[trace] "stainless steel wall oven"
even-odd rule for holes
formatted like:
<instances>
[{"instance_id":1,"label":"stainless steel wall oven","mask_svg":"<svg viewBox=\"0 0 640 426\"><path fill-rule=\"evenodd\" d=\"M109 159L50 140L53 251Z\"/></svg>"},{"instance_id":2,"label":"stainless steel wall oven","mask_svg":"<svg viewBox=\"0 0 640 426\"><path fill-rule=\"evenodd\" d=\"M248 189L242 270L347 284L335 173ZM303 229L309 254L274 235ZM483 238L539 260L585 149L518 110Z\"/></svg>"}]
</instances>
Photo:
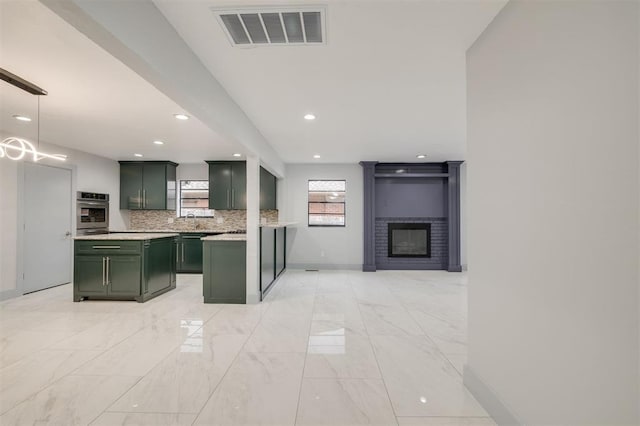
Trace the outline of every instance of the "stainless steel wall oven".
<instances>
[{"instance_id":1,"label":"stainless steel wall oven","mask_svg":"<svg viewBox=\"0 0 640 426\"><path fill-rule=\"evenodd\" d=\"M109 224L109 194L82 192L78 191L77 196L77 235L100 234L104 234L109 232L108 228Z\"/></svg>"}]
</instances>

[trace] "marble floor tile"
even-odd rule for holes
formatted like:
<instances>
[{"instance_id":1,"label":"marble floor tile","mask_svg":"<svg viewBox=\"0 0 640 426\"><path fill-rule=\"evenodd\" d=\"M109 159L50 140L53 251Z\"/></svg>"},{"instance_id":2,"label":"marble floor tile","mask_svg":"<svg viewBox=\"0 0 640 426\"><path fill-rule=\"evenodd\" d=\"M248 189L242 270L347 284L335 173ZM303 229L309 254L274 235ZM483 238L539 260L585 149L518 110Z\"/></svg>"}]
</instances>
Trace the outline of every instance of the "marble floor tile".
<instances>
[{"instance_id":1,"label":"marble floor tile","mask_svg":"<svg viewBox=\"0 0 640 426\"><path fill-rule=\"evenodd\" d=\"M307 354L304 373L304 377L313 378L381 378L375 356L368 337L348 332L344 328L325 331L317 331L317 325L315 330L309 338Z\"/></svg>"},{"instance_id":2,"label":"marble floor tile","mask_svg":"<svg viewBox=\"0 0 640 426\"><path fill-rule=\"evenodd\" d=\"M191 413L198 414L215 389L247 339L248 335L216 335L209 333L205 328L202 332L191 335L192 345L182 346L174 351L144 377L130 390L110 407L107 411L136 412Z\"/></svg>"},{"instance_id":3,"label":"marble floor tile","mask_svg":"<svg viewBox=\"0 0 640 426\"><path fill-rule=\"evenodd\" d=\"M381 380L362 379L316 379L304 378L302 386L296 424L301 425L395 425L396 421L385 387Z\"/></svg>"},{"instance_id":4,"label":"marble floor tile","mask_svg":"<svg viewBox=\"0 0 640 426\"><path fill-rule=\"evenodd\" d=\"M8 366L21 360L36 351L50 347L61 340L76 334L74 331L30 331L26 330L0 339L0 366Z\"/></svg>"},{"instance_id":5,"label":"marble floor tile","mask_svg":"<svg viewBox=\"0 0 640 426\"><path fill-rule=\"evenodd\" d=\"M134 376L144 376L175 349L189 339L186 331L182 334L176 332L168 333L159 332L148 329L143 329L84 365L73 373L79 375L111 375Z\"/></svg>"},{"instance_id":6,"label":"marble floor tile","mask_svg":"<svg viewBox=\"0 0 640 426\"><path fill-rule=\"evenodd\" d=\"M486 426L494 424L462 384L461 372L466 359L466 274L451 274L440 271L382 271L372 274L355 271L325 271L311 272L290 270L281 276L262 303L255 305L204 304L202 300L202 275L178 274L177 288L143 304L126 301L72 301L72 285L66 285L0 302L0 424L83 424L114 425L266 424L277 425L308 424L396 424L405 424Z\"/></svg>"},{"instance_id":7,"label":"marble floor tile","mask_svg":"<svg viewBox=\"0 0 640 426\"><path fill-rule=\"evenodd\" d=\"M370 336L371 341L396 415L401 416L468 416L487 417L487 414L464 386L460 375L456 370L434 345L425 338L410 336Z\"/></svg>"},{"instance_id":8,"label":"marble floor tile","mask_svg":"<svg viewBox=\"0 0 640 426\"><path fill-rule=\"evenodd\" d=\"M90 424L92 426L114 426L118 425L123 426L191 426L197 415L195 414L178 414L156 413L124 413L106 412L101 415Z\"/></svg>"},{"instance_id":9,"label":"marble floor tile","mask_svg":"<svg viewBox=\"0 0 640 426\"><path fill-rule=\"evenodd\" d=\"M139 380L139 377L114 376L71 376L63 377L63 378L29 398L1 416L0 417L0 425L29 425L33 424L50 425L87 425L97 417L117 398Z\"/></svg>"},{"instance_id":10,"label":"marble floor tile","mask_svg":"<svg viewBox=\"0 0 640 426\"><path fill-rule=\"evenodd\" d=\"M240 354L229 370L227 374L200 413L194 425L294 425L304 363L304 354L280 353L245 353Z\"/></svg>"},{"instance_id":11,"label":"marble floor tile","mask_svg":"<svg viewBox=\"0 0 640 426\"><path fill-rule=\"evenodd\" d=\"M4 413L34 394L72 372L85 363L99 355L101 351L75 351L49 350L45 349L34 353L22 360L0 370L0 414Z\"/></svg>"},{"instance_id":12,"label":"marble floor tile","mask_svg":"<svg viewBox=\"0 0 640 426\"><path fill-rule=\"evenodd\" d=\"M224 305L223 309L206 323L207 328L214 333L219 334L251 334L262 318L263 312L263 308L258 305Z\"/></svg>"},{"instance_id":13,"label":"marble floor tile","mask_svg":"<svg viewBox=\"0 0 640 426\"><path fill-rule=\"evenodd\" d=\"M423 331L403 307L379 305L361 303L360 308L361 314L369 335L406 335L415 336L424 335Z\"/></svg>"},{"instance_id":14,"label":"marble floor tile","mask_svg":"<svg viewBox=\"0 0 640 426\"><path fill-rule=\"evenodd\" d=\"M424 332L438 347L445 354L467 354L467 331L466 320L462 319L456 320L446 320L430 314L426 313L422 310L409 309L408 311L411 316Z\"/></svg>"},{"instance_id":15,"label":"marble floor tile","mask_svg":"<svg viewBox=\"0 0 640 426\"><path fill-rule=\"evenodd\" d=\"M242 350L248 352L290 352L305 353L307 349L307 344L309 336L310 321L304 319L300 320L294 316L284 316L276 319L272 318L264 318L256 328Z\"/></svg>"},{"instance_id":16,"label":"marble floor tile","mask_svg":"<svg viewBox=\"0 0 640 426\"><path fill-rule=\"evenodd\" d=\"M407 425L408 426L496 426L496 423L489 417L397 417L398 423L401 426Z\"/></svg>"}]
</instances>

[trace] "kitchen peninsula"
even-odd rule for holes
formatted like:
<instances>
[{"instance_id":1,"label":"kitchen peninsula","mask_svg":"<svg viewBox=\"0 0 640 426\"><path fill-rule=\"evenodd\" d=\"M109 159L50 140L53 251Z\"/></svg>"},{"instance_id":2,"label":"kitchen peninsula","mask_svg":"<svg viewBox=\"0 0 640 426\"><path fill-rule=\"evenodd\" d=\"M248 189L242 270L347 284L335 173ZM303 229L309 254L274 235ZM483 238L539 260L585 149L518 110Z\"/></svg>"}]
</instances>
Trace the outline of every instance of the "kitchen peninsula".
<instances>
[{"instance_id":1,"label":"kitchen peninsula","mask_svg":"<svg viewBox=\"0 0 640 426\"><path fill-rule=\"evenodd\" d=\"M140 303L176 288L176 271L175 254L177 233L116 233L110 234L80 236L74 238L74 301L78 302L84 299L127 300L135 300Z\"/></svg>"},{"instance_id":2,"label":"kitchen peninsula","mask_svg":"<svg viewBox=\"0 0 640 426\"><path fill-rule=\"evenodd\" d=\"M225 234L203 237L203 295L205 303L227 303L246 304L246 234ZM296 223L290 222L277 222L260 225L260 299L262 300L286 267L286 229Z\"/></svg>"}]
</instances>

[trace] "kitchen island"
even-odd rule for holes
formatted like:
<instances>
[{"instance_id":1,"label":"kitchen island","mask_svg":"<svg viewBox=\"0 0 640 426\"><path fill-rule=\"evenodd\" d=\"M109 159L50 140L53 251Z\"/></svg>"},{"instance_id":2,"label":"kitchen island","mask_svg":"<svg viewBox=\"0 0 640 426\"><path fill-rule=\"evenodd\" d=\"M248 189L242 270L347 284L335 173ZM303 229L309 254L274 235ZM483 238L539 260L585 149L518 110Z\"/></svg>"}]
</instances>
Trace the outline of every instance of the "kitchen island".
<instances>
[{"instance_id":1,"label":"kitchen island","mask_svg":"<svg viewBox=\"0 0 640 426\"><path fill-rule=\"evenodd\" d=\"M74 301L78 302L84 299L127 300L135 300L140 303L176 288L176 243L177 233L116 233L110 234L79 236L74 238Z\"/></svg>"}]
</instances>

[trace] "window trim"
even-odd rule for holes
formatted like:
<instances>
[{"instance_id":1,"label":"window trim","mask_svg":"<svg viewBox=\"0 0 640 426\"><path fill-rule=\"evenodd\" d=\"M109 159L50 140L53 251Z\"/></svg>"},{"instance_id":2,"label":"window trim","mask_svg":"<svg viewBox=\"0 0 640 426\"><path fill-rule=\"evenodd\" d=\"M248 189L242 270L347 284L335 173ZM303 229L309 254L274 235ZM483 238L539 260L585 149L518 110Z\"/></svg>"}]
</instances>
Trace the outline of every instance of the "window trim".
<instances>
[{"instance_id":1,"label":"window trim","mask_svg":"<svg viewBox=\"0 0 640 426\"><path fill-rule=\"evenodd\" d=\"M332 228L341 227L346 227L346 218L347 214L346 207L347 179L308 179L307 184L307 227L328 227ZM343 209L344 213L342 215L344 218L343 224L310 224L310 214L309 208L311 203L313 203L309 201L309 192L321 192L319 191L309 191L309 183L312 181L337 182L344 182L345 189L344 190L344 201L340 202L312 202L315 204L325 203L326 204L343 204ZM337 213L335 216L339 216Z\"/></svg>"},{"instance_id":2,"label":"window trim","mask_svg":"<svg viewBox=\"0 0 640 426\"><path fill-rule=\"evenodd\" d=\"M209 186L209 181L206 179L178 179L178 188L179 196L177 208L178 218L188 218L182 215L182 208L183 210L182 201L183 200L182 193L183 189L181 184L183 183L181 182L198 181L207 182ZM194 216L197 218L215 218L212 214L211 216ZM207 190L207 195L210 190L208 185ZM207 198L197 198L200 199L209 199L208 195ZM212 210L207 208L203 208L203 210Z\"/></svg>"}]
</instances>

